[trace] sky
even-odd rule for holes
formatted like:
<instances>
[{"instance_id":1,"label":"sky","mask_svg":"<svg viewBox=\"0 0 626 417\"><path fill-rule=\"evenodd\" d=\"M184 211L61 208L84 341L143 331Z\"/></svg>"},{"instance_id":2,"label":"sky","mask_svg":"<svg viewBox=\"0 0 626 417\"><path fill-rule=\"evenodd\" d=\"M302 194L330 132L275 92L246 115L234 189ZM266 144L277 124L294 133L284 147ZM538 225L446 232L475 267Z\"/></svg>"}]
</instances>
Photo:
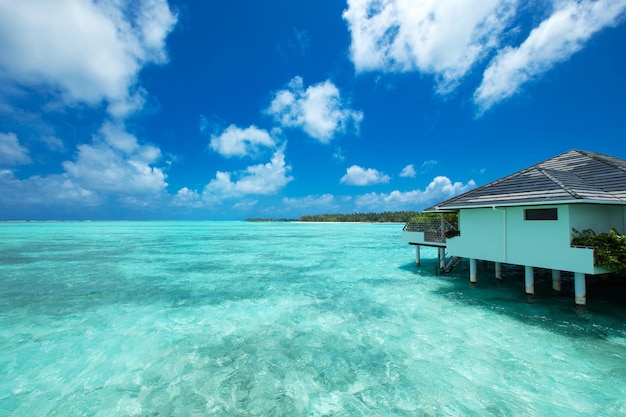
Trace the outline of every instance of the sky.
<instances>
[{"instance_id":1,"label":"sky","mask_svg":"<svg viewBox=\"0 0 626 417\"><path fill-rule=\"evenodd\" d=\"M254 217L293 218L313 214L419 210L574 148L626 158L626 0L266 0L205 1L201 0L0 0L0 220L236 220Z\"/></svg>"}]
</instances>

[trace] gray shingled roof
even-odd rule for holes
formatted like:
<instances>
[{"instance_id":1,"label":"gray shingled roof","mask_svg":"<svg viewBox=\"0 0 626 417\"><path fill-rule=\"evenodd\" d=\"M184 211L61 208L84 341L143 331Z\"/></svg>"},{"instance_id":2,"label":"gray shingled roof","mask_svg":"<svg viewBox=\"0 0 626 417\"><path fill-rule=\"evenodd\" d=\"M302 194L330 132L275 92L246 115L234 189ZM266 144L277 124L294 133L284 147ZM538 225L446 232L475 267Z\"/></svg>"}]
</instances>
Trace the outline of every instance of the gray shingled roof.
<instances>
[{"instance_id":1,"label":"gray shingled roof","mask_svg":"<svg viewBox=\"0 0 626 417\"><path fill-rule=\"evenodd\" d=\"M571 202L581 202L626 204L626 160L597 153L577 150L571 150L555 157L430 207L424 211L453 210L462 208L540 204Z\"/></svg>"}]
</instances>

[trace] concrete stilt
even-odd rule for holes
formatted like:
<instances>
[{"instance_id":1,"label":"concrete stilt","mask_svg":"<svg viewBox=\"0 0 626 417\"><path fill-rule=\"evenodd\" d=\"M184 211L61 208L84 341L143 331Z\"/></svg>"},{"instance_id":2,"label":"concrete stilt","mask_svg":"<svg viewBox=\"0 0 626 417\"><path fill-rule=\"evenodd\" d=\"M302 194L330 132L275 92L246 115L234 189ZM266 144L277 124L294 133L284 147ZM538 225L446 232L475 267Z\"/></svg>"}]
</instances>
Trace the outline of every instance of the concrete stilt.
<instances>
[{"instance_id":1,"label":"concrete stilt","mask_svg":"<svg viewBox=\"0 0 626 417\"><path fill-rule=\"evenodd\" d=\"M586 282L585 273L574 273L575 297L575 303L578 305L586 305Z\"/></svg>"},{"instance_id":2,"label":"concrete stilt","mask_svg":"<svg viewBox=\"0 0 626 417\"><path fill-rule=\"evenodd\" d=\"M469 260L470 266L470 282L472 283L476 283L477 281L477 260L475 259L471 259Z\"/></svg>"},{"instance_id":3,"label":"concrete stilt","mask_svg":"<svg viewBox=\"0 0 626 417\"><path fill-rule=\"evenodd\" d=\"M445 269L445 248L441 247L439 249L439 253L438 257L439 261L439 265L441 270Z\"/></svg>"},{"instance_id":4,"label":"concrete stilt","mask_svg":"<svg viewBox=\"0 0 626 417\"><path fill-rule=\"evenodd\" d=\"M416 265L421 265L421 247L420 245L416 245Z\"/></svg>"},{"instance_id":5,"label":"concrete stilt","mask_svg":"<svg viewBox=\"0 0 626 417\"><path fill-rule=\"evenodd\" d=\"M552 287L554 291L559 292L561 291L561 272L558 270L552 270Z\"/></svg>"},{"instance_id":6,"label":"concrete stilt","mask_svg":"<svg viewBox=\"0 0 626 417\"><path fill-rule=\"evenodd\" d=\"M498 280L502 280L502 264L499 262L495 262L495 278Z\"/></svg>"},{"instance_id":7,"label":"concrete stilt","mask_svg":"<svg viewBox=\"0 0 626 417\"><path fill-rule=\"evenodd\" d=\"M527 294L534 295L534 268L531 266L525 266L525 291Z\"/></svg>"}]
</instances>

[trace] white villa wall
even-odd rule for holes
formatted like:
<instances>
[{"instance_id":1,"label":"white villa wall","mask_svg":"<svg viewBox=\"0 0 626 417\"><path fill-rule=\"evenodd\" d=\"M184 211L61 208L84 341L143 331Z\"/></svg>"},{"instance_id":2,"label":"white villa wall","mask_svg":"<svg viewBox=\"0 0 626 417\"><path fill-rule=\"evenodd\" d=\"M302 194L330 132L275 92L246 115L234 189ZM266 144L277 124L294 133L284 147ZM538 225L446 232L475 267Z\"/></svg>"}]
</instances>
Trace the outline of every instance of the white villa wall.
<instances>
[{"instance_id":1,"label":"white villa wall","mask_svg":"<svg viewBox=\"0 0 626 417\"><path fill-rule=\"evenodd\" d=\"M619 234L624 234L625 230L626 216L625 206L607 205L576 204L569 207L570 217L570 229L574 228L579 231L590 229L597 233L608 232L611 228L615 228Z\"/></svg>"},{"instance_id":2,"label":"white villa wall","mask_svg":"<svg viewBox=\"0 0 626 417\"><path fill-rule=\"evenodd\" d=\"M516 264L570 271L583 272L578 270L581 266L572 266L573 259L569 259L573 256L570 249L571 235L569 224L569 211L566 206L530 206L528 207L513 207L507 210L507 258L506 262ZM558 220L524 220L524 213L525 209L542 208L554 208L558 209Z\"/></svg>"},{"instance_id":3,"label":"white villa wall","mask_svg":"<svg viewBox=\"0 0 626 417\"><path fill-rule=\"evenodd\" d=\"M420 232L408 231L403 230L402 233L402 240L407 243L415 243L426 244L425 239L424 232Z\"/></svg>"},{"instance_id":4,"label":"white villa wall","mask_svg":"<svg viewBox=\"0 0 626 417\"><path fill-rule=\"evenodd\" d=\"M585 248L574 248L570 246L571 237L570 210L566 204L556 206L529 206L523 207L460 209L459 228L462 235L447 240L448 252L452 255L475 259L591 274L603 272L593 266L593 250ZM558 208L558 220L542 220L528 221L524 219L524 210L535 208L554 208ZM605 216L604 212L590 207L575 212L576 224L583 225L588 219ZM616 210L609 217L613 219L619 217Z\"/></svg>"},{"instance_id":5,"label":"white villa wall","mask_svg":"<svg viewBox=\"0 0 626 417\"><path fill-rule=\"evenodd\" d=\"M478 208L480 209L462 209L459 214L459 228L461 235L456 237L447 239L447 244L448 252L452 255L470 258L500 262L504 262L504 212L500 210Z\"/></svg>"}]
</instances>

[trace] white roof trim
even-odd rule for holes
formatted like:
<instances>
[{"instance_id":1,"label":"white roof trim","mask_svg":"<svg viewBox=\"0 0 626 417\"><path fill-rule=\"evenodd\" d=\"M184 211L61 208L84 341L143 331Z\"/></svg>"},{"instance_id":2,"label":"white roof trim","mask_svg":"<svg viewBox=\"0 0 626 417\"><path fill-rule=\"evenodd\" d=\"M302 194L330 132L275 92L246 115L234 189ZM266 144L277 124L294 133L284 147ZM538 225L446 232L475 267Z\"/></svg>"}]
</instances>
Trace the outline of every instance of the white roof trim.
<instances>
[{"instance_id":1,"label":"white roof trim","mask_svg":"<svg viewBox=\"0 0 626 417\"><path fill-rule=\"evenodd\" d=\"M581 204L615 205L626 206L626 202L609 200L561 200L563 201L529 202L518 203L490 204L488 203L484 204L453 206L449 206L444 209L438 209L437 206L432 206L430 210L423 211L432 213L437 212L448 212L463 209L468 209L502 207L517 207L540 206L554 206L558 205Z\"/></svg>"}]
</instances>

